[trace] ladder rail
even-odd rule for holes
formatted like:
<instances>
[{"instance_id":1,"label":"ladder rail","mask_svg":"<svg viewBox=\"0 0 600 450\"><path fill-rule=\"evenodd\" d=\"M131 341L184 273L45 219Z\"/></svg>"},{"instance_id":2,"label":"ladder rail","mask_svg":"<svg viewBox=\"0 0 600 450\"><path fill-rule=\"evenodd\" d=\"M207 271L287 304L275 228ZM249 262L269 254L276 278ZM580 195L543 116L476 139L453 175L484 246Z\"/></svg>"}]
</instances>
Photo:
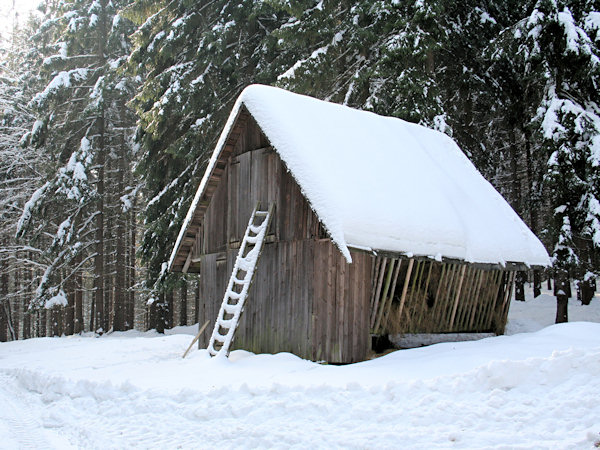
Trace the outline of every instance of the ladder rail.
<instances>
[{"instance_id":1,"label":"ladder rail","mask_svg":"<svg viewBox=\"0 0 600 450\"><path fill-rule=\"evenodd\" d=\"M207 349L211 356L215 356L221 352L228 356L230 347L234 337L255 273L272 217L274 204L270 204L267 211L260 211L260 201L253 210L235 261L232 273L230 277ZM254 223L258 218L262 218L262 222L258 226ZM219 349L214 348L216 343L222 344ZM245 272L244 276L240 278L240 272ZM238 301L231 305L230 300ZM226 330L225 335L220 330ZM226 314L231 317L226 318ZM240 292L233 289L237 288Z\"/></svg>"}]
</instances>

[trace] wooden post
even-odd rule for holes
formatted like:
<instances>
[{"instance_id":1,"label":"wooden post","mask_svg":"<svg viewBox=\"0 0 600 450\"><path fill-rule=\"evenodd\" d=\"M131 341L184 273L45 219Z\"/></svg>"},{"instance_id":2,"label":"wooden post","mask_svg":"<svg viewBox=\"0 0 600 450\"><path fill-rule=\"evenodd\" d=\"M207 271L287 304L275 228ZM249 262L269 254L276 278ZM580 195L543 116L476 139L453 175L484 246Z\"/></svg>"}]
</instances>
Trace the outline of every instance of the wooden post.
<instances>
[{"instance_id":1,"label":"wooden post","mask_svg":"<svg viewBox=\"0 0 600 450\"><path fill-rule=\"evenodd\" d=\"M192 347L198 340L200 336L210 322L208 319L204 324L199 330L197 334L190 344L186 351L184 353L182 357L183 358L185 358Z\"/></svg>"},{"instance_id":2,"label":"wooden post","mask_svg":"<svg viewBox=\"0 0 600 450\"><path fill-rule=\"evenodd\" d=\"M394 270L396 261L395 259L392 259L388 269L388 273L385 284L382 296L382 300L373 329L376 334L380 326L384 311L387 305L388 301L388 295L389 289L394 275L395 273L397 277L397 270ZM398 268L400 265L400 261L398 261ZM393 297L393 290L392 295Z\"/></svg>"},{"instance_id":3,"label":"wooden post","mask_svg":"<svg viewBox=\"0 0 600 450\"><path fill-rule=\"evenodd\" d=\"M398 317L401 318L403 310L405 304L406 296L408 288L408 285L410 281L412 270L414 263L414 259L410 259L406 275L400 302Z\"/></svg>"},{"instance_id":4,"label":"wooden post","mask_svg":"<svg viewBox=\"0 0 600 450\"><path fill-rule=\"evenodd\" d=\"M479 298L481 290L482 283L484 276L484 271L478 268L478 279L474 295L474 300L472 305L472 309L470 312L469 317L468 328L470 332L472 328L477 308L479 302Z\"/></svg>"},{"instance_id":5,"label":"wooden post","mask_svg":"<svg viewBox=\"0 0 600 450\"><path fill-rule=\"evenodd\" d=\"M383 262L383 258L375 257L375 262L372 275L372 284L371 293L370 308L369 312L371 313L370 320L373 313L373 309L375 301L377 288L378 284L380 269Z\"/></svg>"},{"instance_id":6,"label":"wooden post","mask_svg":"<svg viewBox=\"0 0 600 450\"><path fill-rule=\"evenodd\" d=\"M451 315L450 322L450 329L453 329L456 316L456 312L457 310L464 279L465 273L467 267L466 264L462 266L460 276L459 283L457 289L454 303Z\"/></svg>"},{"instance_id":7,"label":"wooden post","mask_svg":"<svg viewBox=\"0 0 600 450\"><path fill-rule=\"evenodd\" d=\"M386 303L386 306L383 312L381 327L383 328L387 321L391 307L393 298L395 291L396 286L399 275L399 271L401 266L401 261L399 258L396 268L395 272L392 278L392 285L388 299Z\"/></svg>"},{"instance_id":8,"label":"wooden post","mask_svg":"<svg viewBox=\"0 0 600 450\"><path fill-rule=\"evenodd\" d=\"M386 267L387 263L387 258L384 257L380 269L379 279L376 290L374 303L371 312L370 328L373 329L376 318L382 285Z\"/></svg>"}]
</instances>

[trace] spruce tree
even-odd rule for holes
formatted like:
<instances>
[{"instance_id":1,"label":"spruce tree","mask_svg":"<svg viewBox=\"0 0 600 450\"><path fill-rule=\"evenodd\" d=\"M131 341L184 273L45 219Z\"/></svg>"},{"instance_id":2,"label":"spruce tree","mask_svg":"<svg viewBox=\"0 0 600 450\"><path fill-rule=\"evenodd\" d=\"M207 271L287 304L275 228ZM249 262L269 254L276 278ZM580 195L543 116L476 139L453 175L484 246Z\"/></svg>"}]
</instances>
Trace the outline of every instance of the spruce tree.
<instances>
[{"instance_id":1,"label":"spruce tree","mask_svg":"<svg viewBox=\"0 0 600 450\"><path fill-rule=\"evenodd\" d=\"M133 317L125 318L121 313L124 304L128 299L125 286L119 276L124 270L126 232L121 225L126 221L124 209L130 203L126 195L135 189L132 179L124 180L132 161L134 149L130 137L134 118L124 105L132 95L134 83L119 70L129 52L128 36L133 30L132 23L117 14L119 8L127 6L128 1L88 0L68 0L47 4L45 20L35 38L40 51L46 54L40 69L47 82L45 88L33 97L31 103L40 115L32 136L32 143L48 152L54 161L43 186L39 188L26 205L19 224L19 236L32 241L48 239L47 268L40 281L32 306L41 308L54 298L66 302L67 332L82 330L80 306L75 304L76 298L72 281L91 263L93 270L93 296L91 329L102 332L110 328L125 329L133 326ZM115 311L113 323L109 323L111 308Z\"/></svg>"},{"instance_id":2,"label":"spruce tree","mask_svg":"<svg viewBox=\"0 0 600 450\"><path fill-rule=\"evenodd\" d=\"M145 194L149 199L143 212L145 227L140 252L143 261L147 266L147 286L151 291L151 326L161 330L168 315L167 299L179 280L166 274L166 266L175 239L214 145L234 100L247 85L255 82L272 83L276 74L269 72L269 62L273 59L274 41L271 33L283 20L285 13L272 8L268 2L249 0L234 2L221 0L212 2L177 0L156 4L140 1L126 11L127 16L141 24L134 35L134 49L129 60L131 72L145 80L131 104L139 116L137 140L143 150L137 172L144 178Z\"/></svg>"}]
</instances>

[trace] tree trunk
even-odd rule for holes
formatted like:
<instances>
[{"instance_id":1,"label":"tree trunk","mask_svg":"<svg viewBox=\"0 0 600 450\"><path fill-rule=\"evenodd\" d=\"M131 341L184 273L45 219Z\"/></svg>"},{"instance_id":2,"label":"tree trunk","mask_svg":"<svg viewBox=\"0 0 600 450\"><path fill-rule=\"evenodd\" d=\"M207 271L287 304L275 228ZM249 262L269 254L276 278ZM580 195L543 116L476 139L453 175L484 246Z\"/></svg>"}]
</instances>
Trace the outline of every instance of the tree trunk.
<instances>
[{"instance_id":1,"label":"tree trunk","mask_svg":"<svg viewBox=\"0 0 600 450\"><path fill-rule=\"evenodd\" d=\"M8 260L7 262L7 256L2 253L0 256L0 342L6 342L10 340L10 331L9 333L10 325L10 305L8 297L9 291ZM1 248L6 248L6 241L1 241Z\"/></svg>"},{"instance_id":2,"label":"tree trunk","mask_svg":"<svg viewBox=\"0 0 600 450\"><path fill-rule=\"evenodd\" d=\"M75 294L74 303L75 310L74 325L74 333L78 334L84 331L83 303L83 275L80 270L75 276L75 289L74 296Z\"/></svg>"},{"instance_id":3,"label":"tree trunk","mask_svg":"<svg viewBox=\"0 0 600 450\"><path fill-rule=\"evenodd\" d=\"M170 290L166 293L165 298L166 302L165 303L166 310L165 311L165 327L168 329L173 328L174 324L174 294L173 290Z\"/></svg>"},{"instance_id":4,"label":"tree trunk","mask_svg":"<svg viewBox=\"0 0 600 450\"><path fill-rule=\"evenodd\" d=\"M135 324L134 309L135 311L135 292L134 288L135 282L135 275L136 259L135 255L136 251L136 223L135 210L136 200L135 197L132 201L132 209L130 213L129 228L130 237L129 248L129 262L128 301L127 318L130 328L134 328Z\"/></svg>"},{"instance_id":5,"label":"tree trunk","mask_svg":"<svg viewBox=\"0 0 600 450\"><path fill-rule=\"evenodd\" d=\"M558 270L555 276L555 293L557 300L557 310L555 323L561 323L568 322L568 305L567 286L569 282L567 275L564 271Z\"/></svg>"},{"instance_id":6,"label":"tree trunk","mask_svg":"<svg viewBox=\"0 0 600 450\"><path fill-rule=\"evenodd\" d=\"M165 294L160 292L159 298L154 300L154 302L150 305L149 324L149 328L154 329L160 333L164 333L168 313L167 308L165 301Z\"/></svg>"},{"instance_id":7,"label":"tree trunk","mask_svg":"<svg viewBox=\"0 0 600 450\"><path fill-rule=\"evenodd\" d=\"M579 286L581 297L581 303L584 305L588 305L590 304L595 292L595 288L594 284L591 279L580 281Z\"/></svg>"},{"instance_id":8,"label":"tree trunk","mask_svg":"<svg viewBox=\"0 0 600 450\"><path fill-rule=\"evenodd\" d=\"M115 214L116 226L116 233L115 258L116 262L115 273L114 306L114 316L113 329L116 331L124 331L129 329L126 318L127 303L125 282L127 268L125 255L127 235L125 227L126 214L123 213L119 194L122 195L125 189L124 182L124 174L126 170L125 164L126 160L125 149L125 143L122 135L120 138L120 153L118 156L116 176L117 178L117 195L115 196L116 210Z\"/></svg>"},{"instance_id":9,"label":"tree trunk","mask_svg":"<svg viewBox=\"0 0 600 450\"><path fill-rule=\"evenodd\" d=\"M104 166L105 162L104 153L101 142L98 154L98 175L97 190L98 194L96 224L95 243L94 274L94 321L92 330L101 333L106 330L103 329L105 315L104 306ZM103 122L100 127L103 133Z\"/></svg>"},{"instance_id":10,"label":"tree trunk","mask_svg":"<svg viewBox=\"0 0 600 450\"><path fill-rule=\"evenodd\" d=\"M534 270L533 273L533 286L534 298L536 298L541 295L541 286L542 284L541 279L541 275L539 270Z\"/></svg>"},{"instance_id":11,"label":"tree trunk","mask_svg":"<svg viewBox=\"0 0 600 450\"><path fill-rule=\"evenodd\" d=\"M96 186L98 197L97 203L96 234L95 233L96 243L95 247L96 255L94 261L95 331L101 333L106 331L107 317L107 312L105 309L105 270L104 251L105 247L104 236L104 222L105 170L106 157L105 152L105 113L104 104L102 103L99 115L97 119L98 132L97 171L97 182ZM104 66L105 62L106 24L106 0L101 0L100 26L98 28L98 52L97 56L100 67Z\"/></svg>"},{"instance_id":12,"label":"tree trunk","mask_svg":"<svg viewBox=\"0 0 600 450\"><path fill-rule=\"evenodd\" d=\"M60 336L62 331L62 312L63 308L56 306L50 310L51 330L51 336Z\"/></svg>"},{"instance_id":13,"label":"tree trunk","mask_svg":"<svg viewBox=\"0 0 600 450\"><path fill-rule=\"evenodd\" d=\"M64 311L64 334L68 336L74 334L75 306L75 275L73 272L70 277L67 281L65 287L67 299L67 305ZM77 263L74 261L74 267L77 267Z\"/></svg>"},{"instance_id":14,"label":"tree trunk","mask_svg":"<svg viewBox=\"0 0 600 450\"><path fill-rule=\"evenodd\" d=\"M522 271L518 271L515 277L515 300L521 301L525 301L525 282L527 278L526 273Z\"/></svg>"},{"instance_id":15,"label":"tree trunk","mask_svg":"<svg viewBox=\"0 0 600 450\"><path fill-rule=\"evenodd\" d=\"M40 312L38 319L38 337L46 337L47 333L47 310L43 308Z\"/></svg>"},{"instance_id":16,"label":"tree trunk","mask_svg":"<svg viewBox=\"0 0 600 450\"><path fill-rule=\"evenodd\" d=\"M23 339L31 338L31 314L29 310L29 298L31 298L32 291L31 288L31 284L33 276L32 269L25 267L23 275L24 293L22 300L23 320L23 329L22 331ZM29 252L28 256L31 260L31 255Z\"/></svg>"},{"instance_id":17,"label":"tree trunk","mask_svg":"<svg viewBox=\"0 0 600 450\"><path fill-rule=\"evenodd\" d=\"M0 300L0 342L6 342L9 340L8 335L9 337L8 328L8 318L6 305L8 301L6 297L2 297Z\"/></svg>"},{"instance_id":18,"label":"tree trunk","mask_svg":"<svg viewBox=\"0 0 600 450\"><path fill-rule=\"evenodd\" d=\"M181 309L180 307L179 324L181 326L186 326L187 324L187 282L184 282L181 288L181 296L180 303Z\"/></svg>"},{"instance_id":19,"label":"tree trunk","mask_svg":"<svg viewBox=\"0 0 600 450\"><path fill-rule=\"evenodd\" d=\"M197 280L194 284L195 287L194 292L194 309L195 307L194 316L194 321L195 323L199 323L200 317L200 284Z\"/></svg>"}]
</instances>

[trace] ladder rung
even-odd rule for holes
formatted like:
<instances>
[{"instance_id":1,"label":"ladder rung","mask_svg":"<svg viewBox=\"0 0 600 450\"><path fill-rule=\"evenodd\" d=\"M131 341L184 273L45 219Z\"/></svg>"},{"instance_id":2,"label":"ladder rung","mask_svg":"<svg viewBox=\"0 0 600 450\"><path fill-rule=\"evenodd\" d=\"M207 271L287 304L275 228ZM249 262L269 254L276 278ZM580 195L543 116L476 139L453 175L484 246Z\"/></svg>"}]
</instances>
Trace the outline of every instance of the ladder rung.
<instances>
[{"instance_id":1,"label":"ladder rung","mask_svg":"<svg viewBox=\"0 0 600 450\"><path fill-rule=\"evenodd\" d=\"M240 299L242 295L241 293L237 293L233 291L228 291L227 293L227 297L233 299L238 300Z\"/></svg>"},{"instance_id":2,"label":"ladder rung","mask_svg":"<svg viewBox=\"0 0 600 450\"><path fill-rule=\"evenodd\" d=\"M263 228L264 221L263 224L259 225L250 225L249 228L250 231L255 234L258 235ZM252 236L248 236L248 238L250 237Z\"/></svg>"},{"instance_id":3,"label":"ladder rung","mask_svg":"<svg viewBox=\"0 0 600 450\"><path fill-rule=\"evenodd\" d=\"M225 312L229 314L234 314L239 310L238 305L236 305L224 304L223 307Z\"/></svg>"},{"instance_id":4,"label":"ladder rung","mask_svg":"<svg viewBox=\"0 0 600 450\"><path fill-rule=\"evenodd\" d=\"M225 335L220 334L222 333L217 332L214 337L215 341L219 342L224 343L227 336L227 334Z\"/></svg>"},{"instance_id":5,"label":"ladder rung","mask_svg":"<svg viewBox=\"0 0 600 450\"><path fill-rule=\"evenodd\" d=\"M233 323L233 319L224 319L220 318L218 321L219 326L223 328L228 329L232 328Z\"/></svg>"},{"instance_id":6,"label":"ladder rung","mask_svg":"<svg viewBox=\"0 0 600 450\"><path fill-rule=\"evenodd\" d=\"M269 211L259 211L257 210L254 215L258 217L264 217L268 215Z\"/></svg>"},{"instance_id":7,"label":"ladder rung","mask_svg":"<svg viewBox=\"0 0 600 450\"><path fill-rule=\"evenodd\" d=\"M243 279L241 280L234 276L233 279L233 283L239 285L244 285L248 284L247 280L245 279Z\"/></svg>"},{"instance_id":8,"label":"ladder rung","mask_svg":"<svg viewBox=\"0 0 600 450\"><path fill-rule=\"evenodd\" d=\"M240 257L236 262L236 267L234 267L238 270L242 270L246 272L248 272L251 266L252 266L252 262L245 258ZM247 254L246 257L248 256Z\"/></svg>"}]
</instances>

